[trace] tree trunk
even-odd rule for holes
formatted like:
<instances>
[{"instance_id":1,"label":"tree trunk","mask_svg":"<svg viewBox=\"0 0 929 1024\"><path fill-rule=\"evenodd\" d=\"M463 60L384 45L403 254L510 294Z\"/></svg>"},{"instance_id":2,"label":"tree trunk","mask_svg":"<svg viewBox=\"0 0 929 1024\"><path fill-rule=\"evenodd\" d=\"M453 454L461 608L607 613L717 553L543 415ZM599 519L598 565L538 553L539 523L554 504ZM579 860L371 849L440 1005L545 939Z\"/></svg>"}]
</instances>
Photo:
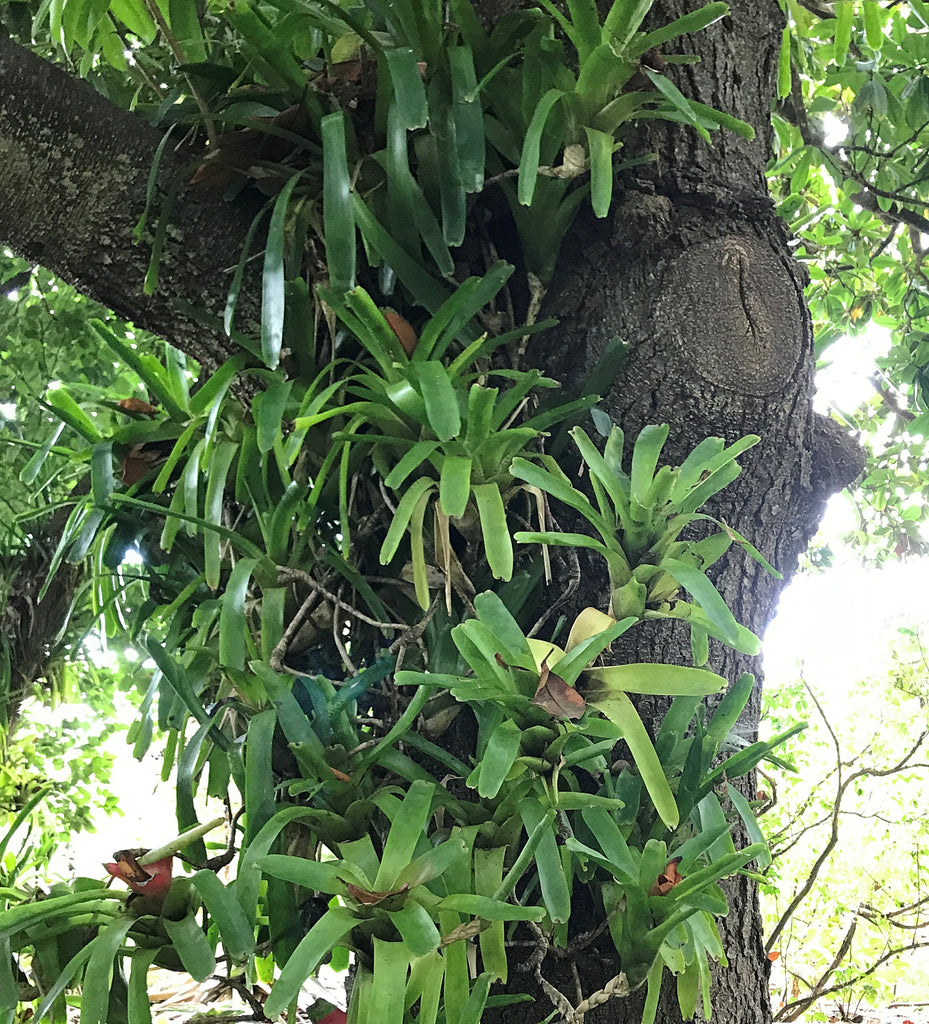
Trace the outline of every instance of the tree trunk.
<instances>
[{"instance_id":1,"label":"tree trunk","mask_svg":"<svg viewBox=\"0 0 929 1024\"><path fill-rule=\"evenodd\" d=\"M732 16L674 46L700 54L703 63L672 69L683 93L748 121L758 132L752 143L728 132L716 133L709 147L688 127L656 123L625 146L623 158L653 152L658 159L624 178L610 220L581 223L566 245L547 309L561 324L532 345L529 353L569 390L587 376L606 340L618 334L629 356L602 406L632 439L645 423L671 423L666 460L674 464L707 434L733 439L756 432L763 440L743 461L743 476L722 494L712 512L746 535L783 573L790 575L815 528L827 496L854 478L860 467L857 450L811 408L813 361L811 324L802 298L803 272L792 262L786 233L767 194L764 173L771 140L769 113L783 20L777 0L730 0ZM7 41L0 41L0 179L16 201L0 207L0 239L203 362L230 348L223 335L209 336L179 311L185 302L215 311L222 308L229 268L235 265L252 213L188 187L173 218L180 228L163 261L159 291L147 298L142 289L149 248L132 244L132 230L145 205L146 184L158 133ZM731 968L717 973L713 1018L721 1024L761 1024L768 1019L767 973L754 890L739 878L730 887L731 911L723 929ZM717 584L739 620L760 635L772 616L782 585L738 551L720 567ZM575 976L585 997L618 972L614 954L595 942L573 956L548 955L541 968L545 978L576 1004ZM666 627L641 631L620 654L624 659L689 663L690 651L685 633ZM587 1015L586 1024L618 1024L639 1019L641 997L611 1000ZM536 1003L518 1004L489 1019L524 1024L547 1018L552 1004L536 989ZM733 681L742 671L760 671L751 660L713 645L709 666ZM576 604L606 607L605 585L594 567L586 565ZM650 16L660 25L694 8L693 0L662 0ZM581 933L597 920L581 901L571 928ZM663 1001L659 1019L665 1024L680 1019L673 995ZM754 736L758 713L757 694L744 723L746 739ZM181 173L186 162L168 150L166 175ZM534 974L513 972L513 982L533 987ZM663 708L656 702L643 711L654 720ZM247 313L255 316L255 289Z\"/></svg>"},{"instance_id":2,"label":"tree trunk","mask_svg":"<svg viewBox=\"0 0 929 1024\"><path fill-rule=\"evenodd\" d=\"M803 297L804 270L792 261L787 232L775 214L764 176L771 145L770 108L784 19L776 0L730 0L731 17L674 44L674 52L693 52L702 58L699 64L681 66L674 78L685 95L748 121L757 133L751 142L728 132L716 133L708 146L692 130L658 122L622 151L625 158L651 152L658 158L626 176L608 223L583 223L567 246L544 312L560 319L559 327L538 341L543 367L568 387L590 374L606 341L617 335L628 355L602 406L631 441L647 423L669 423L672 431L662 460L675 465L705 436L720 436L731 442L750 432L761 436L759 445L740 459L744 473L706 510L741 531L788 578L818 525L827 497L853 480L863 466L857 446L830 421L812 412L814 358L811 324ZM769 1020L768 973L754 884L738 876L728 884L730 915L720 923L730 969L715 972L713 1019L721 1024L757 1024ZM737 549L718 568L715 582L738 620L762 636L784 585ZM616 660L690 663L687 629L660 624L635 634ZM744 739L757 738L761 671L758 663L712 641L709 666L731 681L747 670L759 680L742 724ZM608 940L602 950L587 947L575 961L586 997L618 971ZM643 992L627 1000L612 1000L587 1015L584 1024L617 1024L639 1020ZM607 607L606 578L583 559L582 583L574 604ZM542 975L577 1005L571 960L550 955L542 965ZM548 999L541 991L535 1003L506 1008L506 1024L535 1023ZM662 25L695 6L685 0L665 0L650 15ZM672 984L664 991L658 1019L664 1024L681 1020ZM638 703L647 725L656 730L667 703ZM579 934L597 923L593 915L571 923Z\"/></svg>"},{"instance_id":3,"label":"tree trunk","mask_svg":"<svg viewBox=\"0 0 929 1024\"><path fill-rule=\"evenodd\" d=\"M120 110L93 89L0 35L0 176L5 201L0 202L0 239L18 254L49 269L138 326L163 337L207 366L216 365L238 348L220 330L211 330L190 313L196 310L220 318L231 275L241 255L247 230L259 206L250 201L225 203L211 189L185 185L196 166L194 151L182 141L180 132L170 139L158 164L157 185L139 243L133 235L147 204L148 182L162 134L131 113ZM181 188L170 208L170 222L159 268L157 291L147 296L144 285L162 205L172 186ZM261 288L245 286L235 321L245 329L256 321Z\"/></svg>"}]
</instances>

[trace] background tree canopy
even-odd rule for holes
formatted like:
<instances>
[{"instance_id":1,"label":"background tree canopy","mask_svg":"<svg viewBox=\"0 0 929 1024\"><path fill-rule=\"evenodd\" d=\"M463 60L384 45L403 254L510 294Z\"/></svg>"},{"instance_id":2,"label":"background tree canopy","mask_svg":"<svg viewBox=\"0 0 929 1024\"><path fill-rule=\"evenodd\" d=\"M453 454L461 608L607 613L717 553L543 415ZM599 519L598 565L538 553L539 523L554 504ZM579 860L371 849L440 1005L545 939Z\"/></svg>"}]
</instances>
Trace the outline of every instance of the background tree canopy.
<instances>
[{"instance_id":1,"label":"background tree canopy","mask_svg":"<svg viewBox=\"0 0 929 1024\"><path fill-rule=\"evenodd\" d=\"M635 0L508 3L273 0L267 3L56 0L5 4L0 52L0 173L11 201L0 209L6 346L2 354L4 627L0 666L10 726L25 695L45 686L91 628L145 651L135 752L163 742L176 785L179 838L152 851L120 850L107 868L129 891L81 878L41 899L9 885L0 921L0 1012L13 1021L23 1001L62 1021L67 993L79 991L82 1023L150 1020L145 977L152 963L205 979L219 968L248 997L255 1017L298 1019L301 983L323 962L353 966L349 1021L675 1021L714 1009L719 1020L770 1020L755 880L771 861L757 825L753 769L803 724L757 741L759 638L831 495L860 477L861 537L875 558L921 550L928 348L924 335L925 160L927 3ZM890 330L866 406L814 413L813 372L839 340L876 326ZM204 794L226 800L236 867L220 882L211 823L196 818Z\"/></svg>"}]
</instances>

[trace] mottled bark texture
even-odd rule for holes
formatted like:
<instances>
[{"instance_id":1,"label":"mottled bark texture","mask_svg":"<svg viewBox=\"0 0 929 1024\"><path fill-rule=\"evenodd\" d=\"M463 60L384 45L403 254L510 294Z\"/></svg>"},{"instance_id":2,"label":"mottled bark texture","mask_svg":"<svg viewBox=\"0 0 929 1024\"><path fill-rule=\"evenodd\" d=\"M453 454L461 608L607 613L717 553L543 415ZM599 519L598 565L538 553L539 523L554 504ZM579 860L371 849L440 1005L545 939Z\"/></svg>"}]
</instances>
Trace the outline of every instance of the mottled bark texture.
<instances>
[{"instance_id":1,"label":"mottled bark texture","mask_svg":"<svg viewBox=\"0 0 929 1024\"><path fill-rule=\"evenodd\" d=\"M716 133L710 147L686 127L653 123L626 146L623 156L652 153L656 159L620 182L613 216L606 222L582 222L566 244L545 312L560 317L560 327L535 340L529 355L571 389L589 374L605 341L618 334L629 355L602 405L632 438L645 423L671 423L667 460L675 463L707 434L733 439L757 432L763 442L742 460L746 470L711 510L747 535L786 576L793 572L830 494L854 478L861 464L855 448L812 411L812 336L802 295L803 273L791 260L789 240L767 194L764 173L771 142L769 107L783 21L777 0L730 0L732 16L674 47L699 54L703 63L672 68L671 73L685 94L753 123L758 136L752 143L730 133ZM210 195L187 190L155 298L141 294L147 253L130 238L144 202L145 183L158 136L151 129L7 42L0 42L0 171L5 201L0 208L0 240L44 264L142 326L155 330L200 360L223 345L177 315L177 299L215 310L222 304L227 268L236 262L248 217ZM721 1024L763 1024L769 1020L765 961L754 892L741 878L730 886L732 910L724 926L730 969L717 972L713 1019ZM738 552L722 564L716 582L742 622L760 634L772 616L782 584ZM619 967L602 937L574 955L549 954L542 964L543 976L576 1004L576 979L586 996L616 974ZM690 661L686 632L665 628L640 631L618 656L625 660ZM585 1024L622 1024L640 1019L641 995L611 1000L587 1015ZM508 1007L487 1020L531 1024L547 1018L553 1006L537 988L535 1002ZM586 563L577 605L606 605L606 585L598 567ZM731 679L760 666L714 644L710 665ZM695 8L694 0L659 0L650 16L657 25ZM581 933L599 918L580 893L571 929ZM659 1010L661 1024L680 1019L672 993ZM743 723L747 739L757 727L757 697ZM641 709L654 725L663 709L658 701ZM485 0L490 19L512 0ZM534 986L533 974L513 972L514 984ZM168 153L175 174L184 161Z\"/></svg>"},{"instance_id":2,"label":"mottled bark texture","mask_svg":"<svg viewBox=\"0 0 929 1024\"><path fill-rule=\"evenodd\" d=\"M590 372L605 342L616 334L627 348L627 359L602 406L632 439L645 423L671 423L666 460L674 465L701 439L711 434L732 441L750 432L761 436L761 443L741 459L745 471L708 510L742 532L789 578L817 526L827 497L854 479L862 468L861 455L848 438L812 410L813 351L811 325L803 297L804 272L791 258L788 233L775 214L765 183L765 166L771 150L770 111L783 19L777 0L730 0L731 16L673 47L702 57L700 64L679 66L668 72L687 96L729 112L755 126L756 138L750 142L731 133L715 133L709 146L690 130L653 123L623 151L624 158L651 152L655 161L623 178L611 222L582 224L566 247L544 312L560 318L560 327L540 339L533 352L544 368L567 384ZM721 926L730 967L716 972L712 1018L719 1024L762 1024L770 1019L765 958L754 886L740 877L729 884L731 912ZM774 613L783 584L737 550L720 565L715 581L738 618L761 636ZM688 633L663 625L638 632L618 654L618 661L690 661ZM611 977L617 969L607 944L588 946L576 960L585 996ZM585 1024L621 1024L639 1020L641 992L628 1000L612 1000L586 1016ZM732 680L746 670L761 676L758 662L711 643L710 667ZM606 606L605 578L587 559L576 604ZM548 955L541 972L574 1002L575 987L570 959ZM649 15L659 25L695 8L691 0L663 0ZM506 1024L538 1022L545 995L532 1008L508 1007ZM664 1024L681 1020L671 984L663 997L658 1019ZM741 723L745 739L753 739L758 725L758 691ZM641 702L640 710L655 729L666 704ZM594 922L594 916L571 923L581 933Z\"/></svg>"},{"instance_id":3,"label":"mottled bark texture","mask_svg":"<svg viewBox=\"0 0 929 1024\"><path fill-rule=\"evenodd\" d=\"M167 338L208 366L221 361L235 348L225 335L210 330L187 314L190 307L221 317L227 288L255 210L254 204L224 202L210 189L185 186L194 168L191 149L180 146L181 132L168 142L159 166L158 186L145 233L137 245L132 234L146 206L147 185L161 133L137 116L120 110L88 86L0 35L0 241L25 258L43 265L140 327ZM182 187L173 205L156 294L146 297L143 287L162 200L174 182ZM237 321L246 326L256 315L260 290L244 290Z\"/></svg>"}]
</instances>

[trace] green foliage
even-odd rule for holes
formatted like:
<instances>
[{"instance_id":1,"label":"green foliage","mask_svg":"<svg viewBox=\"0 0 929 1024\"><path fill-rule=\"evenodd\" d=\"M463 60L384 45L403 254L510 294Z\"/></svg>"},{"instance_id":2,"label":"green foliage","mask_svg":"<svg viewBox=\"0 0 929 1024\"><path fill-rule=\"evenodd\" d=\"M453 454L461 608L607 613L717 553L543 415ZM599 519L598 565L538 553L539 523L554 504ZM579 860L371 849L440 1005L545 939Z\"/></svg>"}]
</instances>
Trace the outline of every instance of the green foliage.
<instances>
[{"instance_id":1,"label":"green foliage","mask_svg":"<svg viewBox=\"0 0 929 1024\"><path fill-rule=\"evenodd\" d=\"M928 95L924 69L929 50L926 4L919 2L898 5L846 0L818 9L789 0L790 29L782 56L783 87L774 120L778 148L769 175L780 212L799 239L795 254L809 270L811 280L806 295L814 320L817 354L826 365L837 351L829 348L845 336L859 337L877 327L889 332L888 351L877 358L873 373L873 394L856 407L829 410L868 445L870 463L858 497L860 524L854 542L882 556L923 551L927 503L900 501L898 496L926 490L925 440L929 419L929 364L924 239L929 223L925 215L929 184L925 171Z\"/></svg>"},{"instance_id":2,"label":"green foliage","mask_svg":"<svg viewBox=\"0 0 929 1024\"><path fill-rule=\"evenodd\" d=\"M86 567L85 602L110 636L128 636L155 664L132 735L137 756L166 733L165 772L175 770L178 829L195 872L156 892L155 855L123 850L108 870L130 883L130 898L83 879L37 900L9 891L0 918L0 1013L13 1014L22 969L44 995L35 1016L61 1019L68 991L79 990L81 1022L148 1022L144 975L152 963L207 978L222 957L230 976L275 978L265 1011L295 1019L300 986L321 963L356 964L348 1020L478 1022L487 1006L521 999L492 991L511 975L514 935L566 948L578 891L587 886L617 955L617 976L570 1011L572 1016L647 984L645 1021L652 1020L665 967L676 977L681 1013L709 1012L709 964L724 955L714 920L729 910L718 881L768 858L750 802L733 786L800 726L746 747L733 732L754 685L748 674L732 685L708 668L709 638L755 654L758 640L738 623L706 573L734 542L768 567L747 539L698 510L740 472L735 459L758 439L704 440L679 467L659 466L668 426L647 426L630 446L610 424L602 452L579 426L571 433L590 478L593 499L575 487L547 447L549 427L567 430L595 403L604 365L578 396L545 400L557 383L519 365L553 270L561 241L587 195L598 218L608 214L623 133L650 117L681 123L704 138L717 126L751 135L747 125L687 99L644 55L725 16L726 4L711 2L669 24L642 29L652 3L617 0L604 17L585 0L516 11L486 32L469 4L406 1L390 4L216 3L196 18L189 4L66 1L40 8L34 26L100 78L142 73L154 45L161 81L167 47L179 76L164 96L149 80L139 102L157 124L195 124L211 143L193 183L231 193L254 185L267 195L261 314L254 337L233 323L250 251L242 252L227 293L224 327L243 350L209 374L101 316L80 328L118 366L119 386L85 388L67 378L42 398L62 425L24 474L36 482L65 470L73 478L41 597L74 565ZM540 584L560 547L599 551L610 573L602 607L579 614L563 649L537 635L546 623ZM524 324L515 318L510 265L469 251L475 197L500 185L517 228L529 295ZM244 811L235 879L225 887L208 865L196 808L200 796L222 797ZM672 629L675 618L690 623L695 665L611 664L611 645L634 628ZM145 290L153 292L171 211L170 192L157 215L153 175L138 237L153 249ZM658 735L650 736L628 694L648 694L668 707ZM593 533L562 533L551 515L577 511ZM138 42L130 70L112 37ZM131 575L124 564L130 548L142 559ZM724 693L711 715L700 698ZM753 842L736 849L736 822ZM721 527L699 540L693 525Z\"/></svg>"},{"instance_id":3,"label":"green foliage","mask_svg":"<svg viewBox=\"0 0 929 1024\"><path fill-rule=\"evenodd\" d=\"M763 825L774 859L761 890L770 950L776 955L772 976L777 1021L823 1006L820 1000L853 1006L857 998L872 1006L920 996L913 984L921 974L920 948L927 942L919 909L924 899L921 862L926 839L922 802L926 784L925 743L925 657L920 637L905 629L894 643L892 663L884 677L862 677L843 685L842 701L837 704L814 692L801 677L765 690L766 727L775 731L800 712L812 721L800 745L791 740L783 749L797 767L795 775L766 770L759 782Z\"/></svg>"},{"instance_id":4,"label":"green foliage","mask_svg":"<svg viewBox=\"0 0 929 1024\"><path fill-rule=\"evenodd\" d=\"M89 974L122 957L184 967L197 978L213 971L215 941L239 962L268 941L282 972L268 1004L274 1014L290 1005L308 971L350 948L360 964L351 1013L364 1020L389 997L392 1015L418 1003L421 1018L479 1016L495 981L507 977L506 922L535 921L558 943L566 942L574 884L587 884L600 894L620 960L613 996L660 982L662 964L678 975L682 1007L708 987L708 960L721 956L712 916L727 909L716 881L765 854L761 843L735 850L724 803L758 832L749 806L728 784L754 767L783 737L717 757L752 689L745 676L706 722L699 697L725 689L724 679L702 668L650 665L589 668L594 660L659 602L652 590L639 615L621 621L589 608L573 626L566 650L525 635L511 586L478 594L466 570L483 572L481 555L459 562L447 537L451 528L475 539L486 514L477 488L495 485L506 538L524 491L509 482L538 466L538 488L576 508L583 496L555 478L553 463L517 457L539 437L538 425L511 429L519 442L482 464L474 420L503 423L541 381L535 372L501 372L509 390L487 389L469 371L500 339L459 340L448 365L437 360L472 315L473 294L498 288L494 271L423 324L421 357L408 358L368 295L355 289L337 312L361 345L346 373L341 356L309 382L256 368L266 388L247 418L232 386L239 362L194 385L149 360L136 364L162 406L104 436L88 437L85 411L65 409L66 432L56 450L90 464L88 498L75 506L54 561L89 557L96 566L117 565L127 542L143 550L147 592L132 629L158 665L135 740L141 752L157 723L176 736L179 827L192 826L195 792L242 794L247 821L234 888L196 882L214 929L197 925L199 896L179 878L160 907L131 900L123 913L95 889L74 904L101 931L60 974L47 1006L84 973L82 1018L98 1020L102 998ZM599 495L622 496L631 519L591 519L611 557L621 552L641 566L673 549L675 569L705 602L706 541L680 540L701 499L733 478L734 457L748 445L711 442L679 467L653 476L666 430L646 429L633 448L631 475L623 476L615 431L613 477L599 475ZM402 495L394 511L380 517L394 550L409 528L412 572L366 581L363 561L375 554L363 533L339 534L337 525L376 518L379 494L364 487L371 466ZM52 913L71 920L74 895L31 913L15 903L0 918L16 941L31 947ZM627 693L678 695L653 745L628 698ZM472 458L471 485L454 508L443 508L444 460ZM126 485L114 470L114 452L138 455L157 443L158 459ZM472 719L478 741L465 761L448 752L456 715ZM139 600L97 575L98 601L117 622L121 603ZM298 933L299 907L319 895L338 898ZM479 934L484 971L471 978L461 943ZM429 604L421 626L429 665L399 631L414 625ZM346 668L321 661L326 625ZM632 755L628 767L612 770L607 755L622 740ZM448 770L464 779L464 793L454 797L439 781ZM441 409L425 400L440 378L451 395ZM92 328L114 351L124 347L117 334L99 322ZM401 712L388 729L379 709L392 700ZM577 430L584 457L599 468L593 444ZM302 624L310 628L299 651L291 641ZM437 503L431 523L423 512L430 495ZM660 478L665 501L648 498ZM396 672L397 650L410 667Z\"/></svg>"}]
</instances>

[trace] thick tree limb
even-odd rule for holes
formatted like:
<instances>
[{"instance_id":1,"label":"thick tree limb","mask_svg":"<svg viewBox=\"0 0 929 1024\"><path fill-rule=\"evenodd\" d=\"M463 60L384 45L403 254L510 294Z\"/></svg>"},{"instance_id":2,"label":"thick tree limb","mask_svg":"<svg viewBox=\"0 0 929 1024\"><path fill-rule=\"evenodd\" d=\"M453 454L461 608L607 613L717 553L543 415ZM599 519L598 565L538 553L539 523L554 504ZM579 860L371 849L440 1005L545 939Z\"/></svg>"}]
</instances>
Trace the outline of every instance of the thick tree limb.
<instances>
[{"instance_id":1,"label":"thick tree limb","mask_svg":"<svg viewBox=\"0 0 929 1024\"><path fill-rule=\"evenodd\" d=\"M147 297L142 289L151 251L150 238L136 245L132 233L145 207L147 182L161 134L138 117L115 106L87 85L5 38L0 38L0 176L4 195L0 207L0 241L25 258L41 264L134 323L165 338L201 362L214 363L235 349L231 341L219 332L213 333L184 313L191 306L220 316L229 278L255 211L242 204L224 202L214 191L183 185L174 205L156 293ZM176 152L168 143L158 177L161 194L173 182L185 182L191 176L192 152ZM261 289L244 288L237 322L243 325L257 313L249 299Z\"/></svg>"}]
</instances>

